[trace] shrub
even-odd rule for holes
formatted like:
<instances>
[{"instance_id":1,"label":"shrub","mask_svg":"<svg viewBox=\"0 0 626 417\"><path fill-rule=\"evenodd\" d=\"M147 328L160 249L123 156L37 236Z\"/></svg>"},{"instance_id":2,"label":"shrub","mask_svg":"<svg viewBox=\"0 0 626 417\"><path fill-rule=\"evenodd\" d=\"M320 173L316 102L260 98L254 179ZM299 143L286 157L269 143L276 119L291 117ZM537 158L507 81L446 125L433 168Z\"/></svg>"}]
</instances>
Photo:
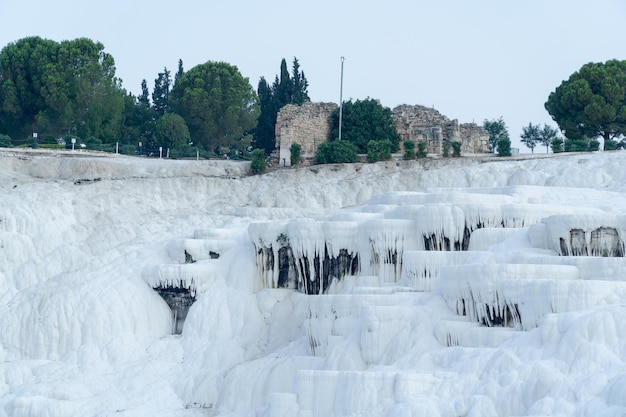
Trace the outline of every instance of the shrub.
<instances>
[{"instance_id":1,"label":"shrub","mask_svg":"<svg viewBox=\"0 0 626 417\"><path fill-rule=\"evenodd\" d=\"M0 134L0 147L11 147L12 145L10 136L2 134Z\"/></svg>"},{"instance_id":2,"label":"shrub","mask_svg":"<svg viewBox=\"0 0 626 417\"><path fill-rule=\"evenodd\" d=\"M418 150L416 154L417 157L420 158L425 158L427 155L427 143L423 141L419 141L421 142L418 142Z\"/></svg>"},{"instance_id":3,"label":"shrub","mask_svg":"<svg viewBox=\"0 0 626 417\"><path fill-rule=\"evenodd\" d=\"M404 155L404 159L411 159L415 158L415 142L414 142L410 140L405 140L404 143L404 148L405 152Z\"/></svg>"},{"instance_id":4,"label":"shrub","mask_svg":"<svg viewBox=\"0 0 626 417\"><path fill-rule=\"evenodd\" d=\"M506 157L507 156L511 156L511 142L508 136L504 135L496 142L498 156Z\"/></svg>"},{"instance_id":5,"label":"shrub","mask_svg":"<svg viewBox=\"0 0 626 417\"><path fill-rule=\"evenodd\" d=\"M560 138L556 138L551 141L551 145L550 145L553 152L554 153L561 153L564 151L563 146L563 140Z\"/></svg>"},{"instance_id":6,"label":"shrub","mask_svg":"<svg viewBox=\"0 0 626 417\"><path fill-rule=\"evenodd\" d=\"M336 141L325 142L319 145L316 155L317 162L324 164L329 163L353 163L357 161L358 157L356 145L345 140L334 140Z\"/></svg>"},{"instance_id":7,"label":"shrub","mask_svg":"<svg viewBox=\"0 0 626 417\"><path fill-rule=\"evenodd\" d=\"M266 170L265 154L263 149L256 149L252 151L251 171L253 175L257 175L261 174Z\"/></svg>"},{"instance_id":8,"label":"shrub","mask_svg":"<svg viewBox=\"0 0 626 417\"><path fill-rule=\"evenodd\" d=\"M590 140L582 139L566 139L564 144L565 152L588 152L595 151L599 150L599 141L594 139Z\"/></svg>"},{"instance_id":9,"label":"shrub","mask_svg":"<svg viewBox=\"0 0 626 417\"><path fill-rule=\"evenodd\" d=\"M456 142L452 141L451 144L453 149L453 153L452 156L455 157L460 157L461 155L461 142Z\"/></svg>"},{"instance_id":10,"label":"shrub","mask_svg":"<svg viewBox=\"0 0 626 417\"><path fill-rule=\"evenodd\" d=\"M390 140L387 139L382 141L378 141L370 140L367 145L367 158L368 162L374 162L382 160L387 160L391 159L391 150L392 144Z\"/></svg>"},{"instance_id":11,"label":"shrub","mask_svg":"<svg viewBox=\"0 0 626 417\"><path fill-rule=\"evenodd\" d=\"M290 147L290 153L291 165L296 165L300 157L301 151L301 145L297 143L292 143Z\"/></svg>"},{"instance_id":12,"label":"shrub","mask_svg":"<svg viewBox=\"0 0 626 417\"><path fill-rule=\"evenodd\" d=\"M445 157L449 157L449 146L448 142L444 142L443 147L443 156Z\"/></svg>"},{"instance_id":13,"label":"shrub","mask_svg":"<svg viewBox=\"0 0 626 417\"><path fill-rule=\"evenodd\" d=\"M610 139L604 141L604 150L607 151L616 150L618 147L618 143L614 140L610 140Z\"/></svg>"}]
</instances>

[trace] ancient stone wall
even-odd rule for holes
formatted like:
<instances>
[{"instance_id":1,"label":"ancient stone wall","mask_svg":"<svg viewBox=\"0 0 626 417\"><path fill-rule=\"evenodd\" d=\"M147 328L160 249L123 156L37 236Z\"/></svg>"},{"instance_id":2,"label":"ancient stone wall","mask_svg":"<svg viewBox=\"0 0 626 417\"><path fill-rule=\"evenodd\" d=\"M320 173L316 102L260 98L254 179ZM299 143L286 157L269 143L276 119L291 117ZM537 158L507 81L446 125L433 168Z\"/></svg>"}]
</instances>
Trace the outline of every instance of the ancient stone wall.
<instances>
[{"instance_id":1,"label":"ancient stone wall","mask_svg":"<svg viewBox=\"0 0 626 417\"><path fill-rule=\"evenodd\" d=\"M451 120L435 109L419 105L400 105L392 110L392 116L396 123L396 128L403 140L410 140L416 142L423 141L427 143L427 150L429 154L442 155L445 143L451 148L450 142L461 142L461 154L468 154L488 153L488 134L482 127L472 123L459 124L458 119ZM293 143L301 144L301 158L312 160L319 144L327 140L330 135L330 115L339 106L334 103L314 103L308 102L300 106L294 105L286 105L279 111L275 130L276 138L276 149L274 156L279 166L290 166L290 148Z\"/></svg>"},{"instance_id":2,"label":"ancient stone wall","mask_svg":"<svg viewBox=\"0 0 626 417\"><path fill-rule=\"evenodd\" d=\"M300 106L290 104L285 106L279 111L275 128L277 157L279 166L290 166L290 148L293 143L297 143L301 145L301 158L314 158L318 145L328 140L330 133L330 114L339 106L334 103L317 103L307 102Z\"/></svg>"},{"instance_id":3,"label":"ancient stone wall","mask_svg":"<svg viewBox=\"0 0 626 417\"><path fill-rule=\"evenodd\" d=\"M434 109L419 105L400 105L392 110L392 115L396 122L396 128L402 139L417 142L423 141L427 143L427 152L431 154L443 154L444 143L457 142L462 142L461 153L488 153L488 133L481 127L473 123L459 124L458 119L451 120Z\"/></svg>"}]
</instances>

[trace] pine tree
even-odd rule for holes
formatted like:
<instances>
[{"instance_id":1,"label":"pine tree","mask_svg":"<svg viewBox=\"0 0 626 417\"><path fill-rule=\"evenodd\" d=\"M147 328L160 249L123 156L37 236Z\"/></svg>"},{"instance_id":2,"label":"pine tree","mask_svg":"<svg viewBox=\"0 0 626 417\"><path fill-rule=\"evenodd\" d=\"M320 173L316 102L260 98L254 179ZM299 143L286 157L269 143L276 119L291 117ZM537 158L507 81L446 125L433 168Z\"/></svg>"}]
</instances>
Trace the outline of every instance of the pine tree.
<instances>
[{"instance_id":1,"label":"pine tree","mask_svg":"<svg viewBox=\"0 0 626 417\"><path fill-rule=\"evenodd\" d=\"M175 75L174 82L175 85L182 76L184 74L183 63L182 59L179 59L178 64L178 69Z\"/></svg>"},{"instance_id":2,"label":"pine tree","mask_svg":"<svg viewBox=\"0 0 626 417\"><path fill-rule=\"evenodd\" d=\"M146 107L150 107L150 105L149 92L147 87L147 83L145 79L143 79L141 83L141 94L137 99L138 103Z\"/></svg>"},{"instance_id":3,"label":"pine tree","mask_svg":"<svg viewBox=\"0 0 626 417\"><path fill-rule=\"evenodd\" d=\"M165 66L164 72L158 74L158 78L155 80L155 84L152 96L153 107L158 114L162 115L169 111L169 96L172 86L170 73Z\"/></svg>"},{"instance_id":4,"label":"pine tree","mask_svg":"<svg viewBox=\"0 0 626 417\"><path fill-rule=\"evenodd\" d=\"M290 76L285 58L281 59L280 75L276 75L273 83L270 87L264 77L260 79L257 92L259 97L260 102L261 112L257 126L254 132L255 147L264 149L267 155L275 149L275 128L277 115L281 108L287 104L295 104L300 105L311 100L308 95L308 82L304 74L300 69L298 60L294 57L292 68L292 73Z\"/></svg>"}]
</instances>

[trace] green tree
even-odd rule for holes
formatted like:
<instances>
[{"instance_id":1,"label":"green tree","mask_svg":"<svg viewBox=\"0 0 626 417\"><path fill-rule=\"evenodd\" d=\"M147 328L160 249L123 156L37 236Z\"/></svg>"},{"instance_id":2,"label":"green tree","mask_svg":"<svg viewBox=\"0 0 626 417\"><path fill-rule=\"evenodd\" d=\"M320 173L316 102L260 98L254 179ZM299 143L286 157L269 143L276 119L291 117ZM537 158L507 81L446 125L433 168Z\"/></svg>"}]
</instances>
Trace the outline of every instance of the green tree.
<instances>
[{"instance_id":1,"label":"green tree","mask_svg":"<svg viewBox=\"0 0 626 417\"><path fill-rule=\"evenodd\" d=\"M534 153L534 149L541 140L541 129L539 125L534 125L530 123L522 128L522 134L520 135L521 141L527 148L531 149L531 153Z\"/></svg>"},{"instance_id":2,"label":"green tree","mask_svg":"<svg viewBox=\"0 0 626 417\"><path fill-rule=\"evenodd\" d=\"M156 123L154 138L158 145L162 146L165 149L176 149L190 141L190 133L184 120L180 115L173 113L166 113Z\"/></svg>"},{"instance_id":3,"label":"green tree","mask_svg":"<svg viewBox=\"0 0 626 417\"><path fill-rule=\"evenodd\" d=\"M546 147L546 153L548 153L549 149L554 141L558 135L558 130L546 124L544 124L542 129L540 130L539 141L542 145Z\"/></svg>"},{"instance_id":4,"label":"green tree","mask_svg":"<svg viewBox=\"0 0 626 417\"><path fill-rule=\"evenodd\" d=\"M85 138L91 136L99 137L107 141L113 141L119 137L124 106L124 94L120 80L115 77L115 64L112 56L104 51L104 45L84 38L58 43L36 37L28 37L8 45L0 51L0 129L16 137L24 137L34 132L57 136L70 133Z\"/></svg>"},{"instance_id":5,"label":"green tree","mask_svg":"<svg viewBox=\"0 0 626 417\"><path fill-rule=\"evenodd\" d=\"M295 143L295 142L291 144L290 149L290 159L291 165L296 165L299 160L301 152L301 145L298 143Z\"/></svg>"},{"instance_id":6,"label":"green tree","mask_svg":"<svg viewBox=\"0 0 626 417\"><path fill-rule=\"evenodd\" d=\"M367 145L370 140L379 141L389 140L392 144L391 148L391 152L397 152L401 138L396 129L395 123L392 117L390 109L382 106L378 100L368 99L362 100L350 101L343 103L342 114L342 140L346 140L356 145L359 153L367 153ZM332 138L338 138L339 122L339 109L336 109L331 116L331 134Z\"/></svg>"},{"instance_id":7,"label":"green tree","mask_svg":"<svg viewBox=\"0 0 626 417\"><path fill-rule=\"evenodd\" d=\"M275 127L278 113L282 107L288 104L293 104L300 105L311 100L308 95L308 82L304 74L300 69L299 61L294 57L291 76L289 73L285 59L281 59L280 76L276 75L274 82L271 87L264 77L260 79L257 91L259 97L260 107L260 114L257 125L254 131L254 143L256 147L264 149L267 155L275 149Z\"/></svg>"},{"instance_id":8,"label":"green tree","mask_svg":"<svg viewBox=\"0 0 626 417\"><path fill-rule=\"evenodd\" d=\"M316 157L317 161L322 164L333 163L352 163L357 162L358 156L358 149L353 143L343 140L334 140L332 141L324 142L317 147Z\"/></svg>"},{"instance_id":9,"label":"green tree","mask_svg":"<svg viewBox=\"0 0 626 417\"><path fill-rule=\"evenodd\" d=\"M606 141L614 140L624 135L626 131L626 61L610 60L604 63L589 63L584 65L567 80L563 81L548 97L545 107L567 139L580 139L601 137Z\"/></svg>"},{"instance_id":10,"label":"green tree","mask_svg":"<svg viewBox=\"0 0 626 417\"><path fill-rule=\"evenodd\" d=\"M144 78L141 83L141 94L137 99L138 104L142 105L146 107L150 107L150 98L149 91L147 86L147 82Z\"/></svg>"},{"instance_id":11,"label":"green tree","mask_svg":"<svg viewBox=\"0 0 626 417\"><path fill-rule=\"evenodd\" d=\"M265 154L262 149L256 149L252 151L251 172L256 175L263 173L266 169Z\"/></svg>"},{"instance_id":12,"label":"green tree","mask_svg":"<svg viewBox=\"0 0 626 417\"><path fill-rule=\"evenodd\" d=\"M172 90L170 97L172 110L184 118L190 131L191 137L195 144L201 146L210 151L223 146L230 146L253 130L256 125L259 114L258 98L248 81L248 78L244 78L236 67L227 63L210 61L194 67L183 74Z\"/></svg>"},{"instance_id":13,"label":"green tree","mask_svg":"<svg viewBox=\"0 0 626 417\"><path fill-rule=\"evenodd\" d=\"M489 136L489 151L492 153L496 151L497 147L497 143L505 136L509 138L508 130L504 121L501 116L498 120L489 120L485 119L483 122L483 128L488 132Z\"/></svg>"},{"instance_id":14,"label":"green tree","mask_svg":"<svg viewBox=\"0 0 626 417\"><path fill-rule=\"evenodd\" d=\"M178 67L174 80L174 84L181 78L184 73L183 63L182 59L179 59L178 63Z\"/></svg>"},{"instance_id":15,"label":"green tree","mask_svg":"<svg viewBox=\"0 0 626 417\"><path fill-rule=\"evenodd\" d=\"M172 87L172 82L169 70L165 67L163 72L159 73L154 83L154 87L152 95L152 99L153 107L157 114L161 116L168 112L170 107L169 100L170 94Z\"/></svg>"}]
</instances>

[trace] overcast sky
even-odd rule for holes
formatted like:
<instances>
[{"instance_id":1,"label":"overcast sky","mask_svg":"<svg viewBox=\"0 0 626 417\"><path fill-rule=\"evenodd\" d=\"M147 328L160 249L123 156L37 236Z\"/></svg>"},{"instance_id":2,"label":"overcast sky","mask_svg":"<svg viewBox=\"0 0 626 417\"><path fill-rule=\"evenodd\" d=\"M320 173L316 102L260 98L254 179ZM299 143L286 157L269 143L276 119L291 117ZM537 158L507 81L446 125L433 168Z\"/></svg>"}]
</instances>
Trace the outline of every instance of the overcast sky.
<instances>
[{"instance_id":1,"label":"overcast sky","mask_svg":"<svg viewBox=\"0 0 626 417\"><path fill-rule=\"evenodd\" d=\"M477 0L385 0L316 0L308 2L280 0L179 0L175 2L160 0L30 0L0 0L0 48L23 37L36 35L57 41L86 37L103 43L106 51L113 56L124 88L137 96L142 79L146 79L151 92L158 73L166 66L174 75L180 58L186 70L207 61L224 61L237 66L255 89L262 75L271 82L279 71L281 58L286 58L290 67L293 57L297 57L309 82L309 95L313 101L339 102L341 61L344 55L343 100L373 98L390 108L403 104L433 106L451 119L481 124L484 119L504 118L516 147L523 125L548 123L556 126L543 107L549 93L585 63L626 58L626 1L618 0Z\"/></svg>"}]
</instances>

